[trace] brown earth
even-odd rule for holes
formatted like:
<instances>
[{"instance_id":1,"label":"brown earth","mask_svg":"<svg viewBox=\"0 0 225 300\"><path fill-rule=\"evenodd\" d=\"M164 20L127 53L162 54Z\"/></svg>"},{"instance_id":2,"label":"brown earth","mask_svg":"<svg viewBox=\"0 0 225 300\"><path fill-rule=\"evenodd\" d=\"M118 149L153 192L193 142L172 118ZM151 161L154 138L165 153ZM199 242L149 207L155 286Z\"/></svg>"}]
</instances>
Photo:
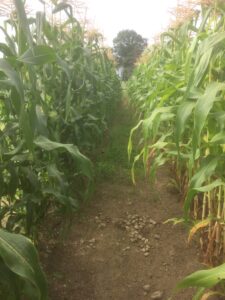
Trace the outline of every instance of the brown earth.
<instances>
[{"instance_id":1,"label":"brown earth","mask_svg":"<svg viewBox=\"0 0 225 300\"><path fill-rule=\"evenodd\" d=\"M156 184L154 188L142 178L135 187L127 176L127 172L121 172L123 163L119 161L113 164L114 175L110 178L102 178L97 185L95 193L89 206L85 208L82 214L73 221L67 238L63 240L58 237L59 225L55 225L54 231L49 233L40 247L41 258L48 278L50 296L50 300L131 300L160 299L168 300L172 296L172 300L190 300L194 294L193 290L184 290L174 295L173 294L177 282L190 273L202 267L198 259L198 246L193 242L187 245L187 229L181 224L175 226L171 223L163 224L167 219L182 217L182 204L178 202L178 195L172 192L168 185L171 175L167 167L162 168L158 173ZM118 127L114 137L117 147L123 147L122 151L126 153L127 141L127 132L123 137L119 137L120 132L125 132L121 126L128 125L129 116L125 110L125 118L121 109L114 126ZM151 298L157 290L162 294L161 298ZM122 157L119 152L118 157Z\"/></svg>"},{"instance_id":2,"label":"brown earth","mask_svg":"<svg viewBox=\"0 0 225 300\"><path fill-rule=\"evenodd\" d=\"M162 299L168 299L172 294L177 282L185 276L201 267L197 257L198 251L195 245L187 245L187 232L183 225L162 224L166 219L182 216L181 206L177 201L177 197L168 191L168 183L169 173L162 169L158 178L157 188L153 191L149 185L143 182L134 187L131 183L115 181L111 183L107 181L101 183L98 187L93 201L84 216L74 222L67 240L57 243L53 241L54 246L51 254L46 257L44 264L46 265L50 288L50 299L59 300L124 300L151 299L151 295L156 291L164 292ZM188 289L176 295L171 299L182 300L190 300L193 292Z\"/></svg>"}]
</instances>

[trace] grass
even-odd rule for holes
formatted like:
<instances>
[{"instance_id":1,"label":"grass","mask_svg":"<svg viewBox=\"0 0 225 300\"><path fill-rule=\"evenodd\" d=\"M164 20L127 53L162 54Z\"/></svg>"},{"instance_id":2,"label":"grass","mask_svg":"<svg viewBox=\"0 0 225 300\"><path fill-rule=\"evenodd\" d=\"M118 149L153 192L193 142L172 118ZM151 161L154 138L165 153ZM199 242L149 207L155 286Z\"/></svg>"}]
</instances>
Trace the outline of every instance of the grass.
<instances>
[{"instance_id":1,"label":"grass","mask_svg":"<svg viewBox=\"0 0 225 300\"><path fill-rule=\"evenodd\" d=\"M109 125L109 129L106 135L103 143L100 147L100 152L96 161L96 171L97 179L109 179L111 180L119 178L124 178L129 179L130 175L130 164L128 161L127 146L130 130L134 124L133 120L131 116L131 112L127 103L124 99L118 103L118 107L116 109L116 115L113 120L111 124Z\"/></svg>"},{"instance_id":2,"label":"grass","mask_svg":"<svg viewBox=\"0 0 225 300\"><path fill-rule=\"evenodd\" d=\"M122 180L126 182L128 181L131 182L131 168L132 164L128 160L127 147L131 128L133 127L136 121L134 114L128 102L126 95L124 95L122 100L118 103L115 109L115 115L109 127L108 131L102 144L98 152L97 157L95 164L96 176L98 181L105 180ZM139 178L142 178L143 170L142 163L138 162L135 172L137 173Z\"/></svg>"}]
</instances>

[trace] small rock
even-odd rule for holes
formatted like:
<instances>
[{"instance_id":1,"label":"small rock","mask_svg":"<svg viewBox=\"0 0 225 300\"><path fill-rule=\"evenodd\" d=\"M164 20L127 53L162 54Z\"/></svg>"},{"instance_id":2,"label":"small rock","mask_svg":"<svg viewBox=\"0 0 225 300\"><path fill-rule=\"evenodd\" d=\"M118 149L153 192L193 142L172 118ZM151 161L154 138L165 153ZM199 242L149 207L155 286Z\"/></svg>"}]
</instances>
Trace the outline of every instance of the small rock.
<instances>
[{"instance_id":1,"label":"small rock","mask_svg":"<svg viewBox=\"0 0 225 300\"><path fill-rule=\"evenodd\" d=\"M156 234L154 236L155 239L159 240L160 239L160 235Z\"/></svg>"},{"instance_id":2,"label":"small rock","mask_svg":"<svg viewBox=\"0 0 225 300\"><path fill-rule=\"evenodd\" d=\"M148 284L147 284L143 286L143 290L146 292L149 292L151 288L152 287Z\"/></svg>"},{"instance_id":3,"label":"small rock","mask_svg":"<svg viewBox=\"0 0 225 300\"><path fill-rule=\"evenodd\" d=\"M154 225L156 225L158 223L152 219L150 219L149 222Z\"/></svg>"},{"instance_id":4,"label":"small rock","mask_svg":"<svg viewBox=\"0 0 225 300\"><path fill-rule=\"evenodd\" d=\"M137 242L137 239L135 237L133 240L133 238L129 240L133 243Z\"/></svg>"},{"instance_id":5,"label":"small rock","mask_svg":"<svg viewBox=\"0 0 225 300\"><path fill-rule=\"evenodd\" d=\"M144 254L145 257L148 257L149 255L148 251L147 253L146 251Z\"/></svg>"},{"instance_id":6,"label":"small rock","mask_svg":"<svg viewBox=\"0 0 225 300\"><path fill-rule=\"evenodd\" d=\"M121 250L124 251L130 250L130 249L129 245L128 247L127 247Z\"/></svg>"},{"instance_id":7,"label":"small rock","mask_svg":"<svg viewBox=\"0 0 225 300\"><path fill-rule=\"evenodd\" d=\"M106 224L104 223L100 223L98 227L101 229L105 228L106 226Z\"/></svg>"},{"instance_id":8,"label":"small rock","mask_svg":"<svg viewBox=\"0 0 225 300\"><path fill-rule=\"evenodd\" d=\"M171 256L175 256L175 250L173 249L172 248L169 252L170 257Z\"/></svg>"},{"instance_id":9,"label":"small rock","mask_svg":"<svg viewBox=\"0 0 225 300\"><path fill-rule=\"evenodd\" d=\"M163 293L162 291L158 291L154 292L151 296L151 299L159 300L162 299Z\"/></svg>"}]
</instances>

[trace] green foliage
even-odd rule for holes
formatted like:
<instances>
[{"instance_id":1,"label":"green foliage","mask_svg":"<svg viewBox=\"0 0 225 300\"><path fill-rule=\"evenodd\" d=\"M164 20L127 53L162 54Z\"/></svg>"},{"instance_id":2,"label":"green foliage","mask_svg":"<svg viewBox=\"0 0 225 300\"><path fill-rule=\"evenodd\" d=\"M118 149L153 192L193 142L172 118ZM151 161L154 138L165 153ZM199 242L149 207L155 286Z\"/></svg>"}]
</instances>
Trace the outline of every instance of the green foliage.
<instances>
[{"instance_id":1,"label":"green foliage","mask_svg":"<svg viewBox=\"0 0 225 300\"><path fill-rule=\"evenodd\" d=\"M177 288L178 289L186 288L191 287L196 287L198 288L198 292L196 293L195 300L201 300L204 293L205 294L207 295L206 291L205 293L206 288L211 288L220 283L224 282L225 278L225 264L223 264L219 266L208 270L202 270L195 272L192 274L183 279L182 281L178 283ZM224 296L224 294L217 292L213 292L208 294L211 296L212 295L219 295ZM205 295L205 299L207 299L206 297Z\"/></svg>"},{"instance_id":2,"label":"green foliage","mask_svg":"<svg viewBox=\"0 0 225 300\"><path fill-rule=\"evenodd\" d=\"M205 262L214 265L221 261L221 257L225 255L224 244L225 233L223 229L224 225L225 208L224 204L225 194L225 167L225 141L224 134L225 108L224 104L225 88L224 82L225 78L224 49L225 8L222 1L212 1L212 4L202 4L199 11L193 11L193 15L176 28L172 28L162 35L160 42L150 48L148 58L139 65L135 70L127 85L131 103L138 112L140 117L139 123L131 130L128 148L129 157L133 162L132 172L134 180L134 167L139 160L143 160L146 175L153 179L158 167L168 162L172 165L176 182L184 202L184 212L186 221L192 218L203 220L207 219L211 220L202 230L202 238L205 257ZM133 150L134 137L139 140L139 148L137 152ZM206 273L199 272L199 278ZM193 286L197 277L193 276ZM207 283L207 277L203 278Z\"/></svg>"},{"instance_id":3,"label":"green foliage","mask_svg":"<svg viewBox=\"0 0 225 300\"><path fill-rule=\"evenodd\" d=\"M1 276L0 285L0 295L2 299L10 300L13 299L22 299L25 297L29 299L40 300L47 300L47 285L46 280L42 271L39 265L39 263L36 250L30 240L21 235L10 233L0 229L0 272Z\"/></svg>"},{"instance_id":4,"label":"green foliage","mask_svg":"<svg viewBox=\"0 0 225 300\"><path fill-rule=\"evenodd\" d=\"M123 71L123 79L126 80L128 79L134 67L134 65L139 56L140 56L147 45L147 40L142 37L142 36L138 34L133 30L123 30L118 33L116 38L113 41L113 50L119 67L122 67Z\"/></svg>"},{"instance_id":5,"label":"green foliage","mask_svg":"<svg viewBox=\"0 0 225 300\"><path fill-rule=\"evenodd\" d=\"M101 154L97 160L96 167L97 174L99 178L108 179L111 181L115 179L113 178L124 180L124 178L128 178L130 165L127 158L126 143L129 137L129 133L130 129L133 124L133 119L130 112L129 108L123 99L123 102L118 104L116 111L116 117L115 115L113 121L110 125L110 129L105 139Z\"/></svg>"},{"instance_id":6,"label":"green foliage","mask_svg":"<svg viewBox=\"0 0 225 300\"><path fill-rule=\"evenodd\" d=\"M113 62L109 60L106 49L101 46L97 38L88 38L78 21L74 17L70 5L63 3L59 3L52 12L56 14L63 11L67 17L60 25L52 24L42 12L38 12L35 18L29 18L26 14L23 0L15 0L15 13L13 18L5 21L1 29L5 36L5 42L0 43L1 58L0 63L0 228L13 232L24 234L37 241L37 224L48 214L57 211L64 213L70 213L78 210L82 202L88 198L92 189L94 179L92 161L88 158L102 139L115 104L120 98L121 91L120 84L116 74ZM10 252L10 245L3 246L3 239L0 243L0 249L4 246L8 256L11 261L17 260L18 264L9 265L1 253L1 264L8 278L0 279L0 285L5 280L9 288L8 280L15 280L15 285L10 286L12 294L8 299L19 299L26 294L26 299L45 299L44 286L40 286L38 266L32 247L27 245L28 241L20 236L8 235L9 240L14 238L17 247L26 258L30 254L34 258L33 274L27 273L31 267L26 270L20 265L14 253ZM24 273L18 273L18 269ZM5 231L0 232L6 235Z\"/></svg>"}]
</instances>

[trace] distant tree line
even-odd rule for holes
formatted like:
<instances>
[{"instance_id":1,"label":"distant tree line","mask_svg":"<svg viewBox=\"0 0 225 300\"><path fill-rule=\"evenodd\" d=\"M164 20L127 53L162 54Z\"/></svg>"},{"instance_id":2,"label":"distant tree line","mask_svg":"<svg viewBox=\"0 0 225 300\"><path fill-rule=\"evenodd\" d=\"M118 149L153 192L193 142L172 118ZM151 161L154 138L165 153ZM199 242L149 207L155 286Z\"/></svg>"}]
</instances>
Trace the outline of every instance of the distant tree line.
<instances>
[{"instance_id":1,"label":"distant tree line","mask_svg":"<svg viewBox=\"0 0 225 300\"><path fill-rule=\"evenodd\" d=\"M118 67L122 72L121 76L123 80L127 80L130 76L134 68L136 60L137 60L139 56L140 56L147 45L147 39L144 38L133 30L123 30L118 33L116 37L113 41L113 50L117 63Z\"/></svg>"}]
</instances>

